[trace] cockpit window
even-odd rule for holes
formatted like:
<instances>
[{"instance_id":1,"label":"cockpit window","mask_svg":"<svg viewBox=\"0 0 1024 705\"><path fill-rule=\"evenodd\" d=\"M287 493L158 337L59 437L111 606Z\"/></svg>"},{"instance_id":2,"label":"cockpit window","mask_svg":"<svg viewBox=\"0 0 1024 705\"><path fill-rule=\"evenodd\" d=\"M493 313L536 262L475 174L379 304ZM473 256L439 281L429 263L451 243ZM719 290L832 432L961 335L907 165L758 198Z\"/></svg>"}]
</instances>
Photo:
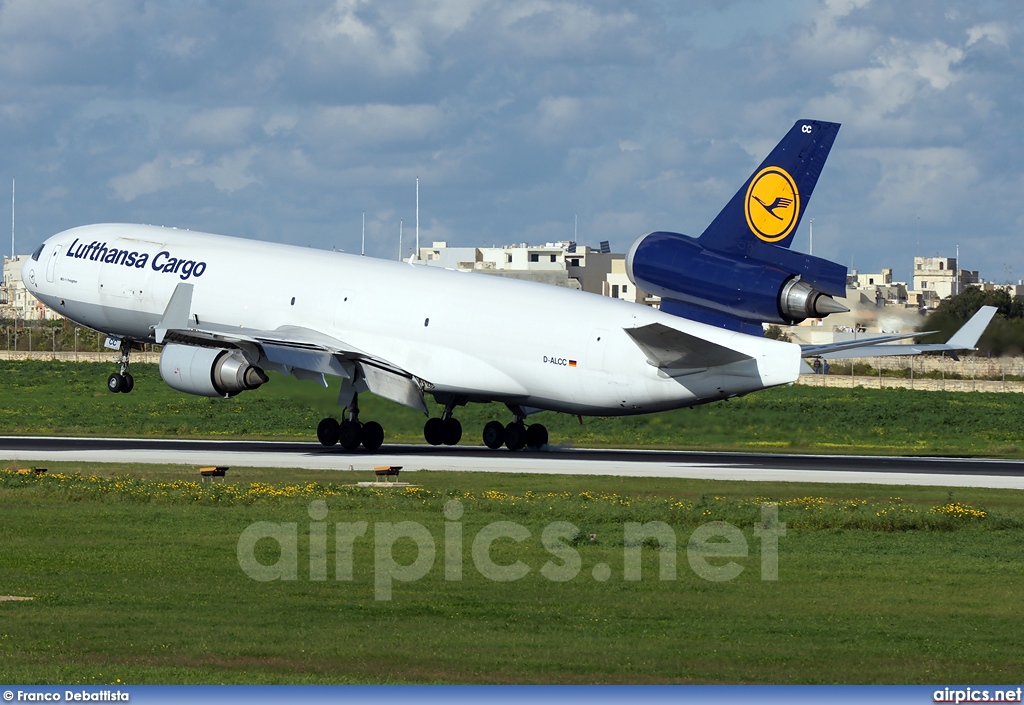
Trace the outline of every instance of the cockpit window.
<instances>
[{"instance_id":1,"label":"cockpit window","mask_svg":"<svg viewBox=\"0 0 1024 705\"><path fill-rule=\"evenodd\" d=\"M38 261L45 246L44 244L38 247L34 252L30 258L34 261Z\"/></svg>"}]
</instances>

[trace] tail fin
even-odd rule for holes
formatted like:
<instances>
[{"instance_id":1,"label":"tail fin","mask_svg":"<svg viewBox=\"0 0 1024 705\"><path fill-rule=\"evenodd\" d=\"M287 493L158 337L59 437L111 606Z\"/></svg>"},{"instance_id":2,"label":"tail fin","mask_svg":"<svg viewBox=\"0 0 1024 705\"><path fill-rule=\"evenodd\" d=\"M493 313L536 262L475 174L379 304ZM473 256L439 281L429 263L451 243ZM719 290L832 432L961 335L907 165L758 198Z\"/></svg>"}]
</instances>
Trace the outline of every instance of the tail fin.
<instances>
[{"instance_id":1,"label":"tail fin","mask_svg":"<svg viewBox=\"0 0 1024 705\"><path fill-rule=\"evenodd\" d=\"M751 243L766 243L785 248L789 247L840 127L838 123L798 120L790 130L699 238L700 244L706 248L722 252L746 250Z\"/></svg>"}]
</instances>

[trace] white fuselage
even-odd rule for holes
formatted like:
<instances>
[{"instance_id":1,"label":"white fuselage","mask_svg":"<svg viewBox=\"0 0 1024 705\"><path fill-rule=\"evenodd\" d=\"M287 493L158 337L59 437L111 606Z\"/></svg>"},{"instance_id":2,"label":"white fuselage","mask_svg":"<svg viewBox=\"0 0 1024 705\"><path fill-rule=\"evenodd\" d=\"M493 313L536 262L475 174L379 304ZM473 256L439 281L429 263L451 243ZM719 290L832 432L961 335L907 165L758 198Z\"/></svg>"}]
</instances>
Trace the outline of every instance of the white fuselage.
<instances>
[{"instance_id":1,"label":"white fuselage","mask_svg":"<svg viewBox=\"0 0 1024 705\"><path fill-rule=\"evenodd\" d=\"M799 346L719 329L663 313L652 308L554 286L292 246L153 226L102 224L75 228L48 238L37 260L29 259L23 269L24 282L39 300L74 321L115 336L150 342L175 287L182 282L194 284L191 313L199 322L266 331L295 326L320 332L428 382L427 393L457 395L469 401L495 401L585 415L635 414L689 406L792 382L799 376ZM672 372L655 368L625 330L657 323L741 352L753 359L698 371Z\"/></svg>"}]
</instances>

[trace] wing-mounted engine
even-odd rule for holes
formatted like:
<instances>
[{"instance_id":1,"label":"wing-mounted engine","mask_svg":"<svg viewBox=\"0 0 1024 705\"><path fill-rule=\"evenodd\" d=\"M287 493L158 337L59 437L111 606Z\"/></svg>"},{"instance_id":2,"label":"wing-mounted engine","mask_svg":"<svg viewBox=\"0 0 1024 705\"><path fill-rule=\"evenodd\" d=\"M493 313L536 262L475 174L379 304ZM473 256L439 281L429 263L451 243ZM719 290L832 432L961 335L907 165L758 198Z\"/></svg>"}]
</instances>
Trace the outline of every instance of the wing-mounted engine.
<instances>
[{"instance_id":1,"label":"wing-mounted engine","mask_svg":"<svg viewBox=\"0 0 1024 705\"><path fill-rule=\"evenodd\" d=\"M830 261L761 243L750 243L742 254L719 252L704 247L699 240L678 233L654 232L641 237L633 245L626 259L626 271L633 284L648 293L749 323L771 323L792 324L811 317L817 318L848 310L830 297L845 294L846 268Z\"/></svg>"},{"instance_id":2,"label":"wing-mounted engine","mask_svg":"<svg viewBox=\"0 0 1024 705\"><path fill-rule=\"evenodd\" d=\"M168 343L162 350L159 366L161 376L166 383L173 388L186 393L210 397L230 397L247 390L255 389L269 380L263 369L249 363L239 350L212 348Z\"/></svg>"},{"instance_id":3,"label":"wing-mounted engine","mask_svg":"<svg viewBox=\"0 0 1024 705\"><path fill-rule=\"evenodd\" d=\"M655 232L642 236L632 246L626 262L628 276L637 287L662 298L662 311L728 328L760 333L761 323L793 324L810 317L819 317L848 310L830 297L845 295L846 267L789 249L817 181L839 129L839 124L799 119L698 239L671 232Z\"/></svg>"}]
</instances>

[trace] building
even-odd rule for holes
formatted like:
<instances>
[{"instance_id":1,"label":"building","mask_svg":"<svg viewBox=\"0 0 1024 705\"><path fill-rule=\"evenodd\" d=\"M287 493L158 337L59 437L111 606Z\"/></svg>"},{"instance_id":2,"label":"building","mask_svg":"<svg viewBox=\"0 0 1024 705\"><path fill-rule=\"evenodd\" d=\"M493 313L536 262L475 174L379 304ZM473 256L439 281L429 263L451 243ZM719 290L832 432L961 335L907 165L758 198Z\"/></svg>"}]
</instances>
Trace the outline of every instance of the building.
<instances>
[{"instance_id":1,"label":"building","mask_svg":"<svg viewBox=\"0 0 1024 705\"><path fill-rule=\"evenodd\" d=\"M855 306L892 306L907 307L909 298L908 288L905 282L893 281L892 268L884 268L878 273L860 273L856 270L852 270L847 276L847 293L845 298L839 301L852 310Z\"/></svg>"},{"instance_id":2,"label":"building","mask_svg":"<svg viewBox=\"0 0 1024 705\"><path fill-rule=\"evenodd\" d=\"M568 241L536 245L520 244L486 247L450 247L442 241L419 249L419 259L426 265L534 281L581 290L614 298L653 305L657 305L658 297L649 297L633 285L626 272L624 255L597 250Z\"/></svg>"},{"instance_id":3,"label":"building","mask_svg":"<svg viewBox=\"0 0 1024 705\"><path fill-rule=\"evenodd\" d=\"M933 291L939 300L961 293L967 285L979 283L978 271L958 269L957 259L945 257L923 257L915 256L914 261L913 282L915 291Z\"/></svg>"},{"instance_id":4,"label":"building","mask_svg":"<svg viewBox=\"0 0 1024 705\"><path fill-rule=\"evenodd\" d=\"M58 320L64 318L41 303L28 291L23 282L21 273L24 262L28 259L29 255L17 255L12 258L4 256L3 275L3 283L0 287L0 318L11 320Z\"/></svg>"},{"instance_id":5,"label":"building","mask_svg":"<svg viewBox=\"0 0 1024 705\"><path fill-rule=\"evenodd\" d=\"M1024 299L1024 280L1019 280L1017 284L998 284L983 281L969 285L987 292L1004 291L1012 298L1019 299Z\"/></svg>"},{"instance_id":6,"label":"building","mask_svg":"<svg viewBox=\"0 0 1024 705\"><path fill-rule=\"evenodd\" d=\"M419 249L419 259L426 265L534 281L580 290L580 283L568 276L565 256L569 243L550 243L538 246L531 246L524 244L485 248L465 247L448 247L447 242L440 241Z\"/></svg>"}]
</instances>

